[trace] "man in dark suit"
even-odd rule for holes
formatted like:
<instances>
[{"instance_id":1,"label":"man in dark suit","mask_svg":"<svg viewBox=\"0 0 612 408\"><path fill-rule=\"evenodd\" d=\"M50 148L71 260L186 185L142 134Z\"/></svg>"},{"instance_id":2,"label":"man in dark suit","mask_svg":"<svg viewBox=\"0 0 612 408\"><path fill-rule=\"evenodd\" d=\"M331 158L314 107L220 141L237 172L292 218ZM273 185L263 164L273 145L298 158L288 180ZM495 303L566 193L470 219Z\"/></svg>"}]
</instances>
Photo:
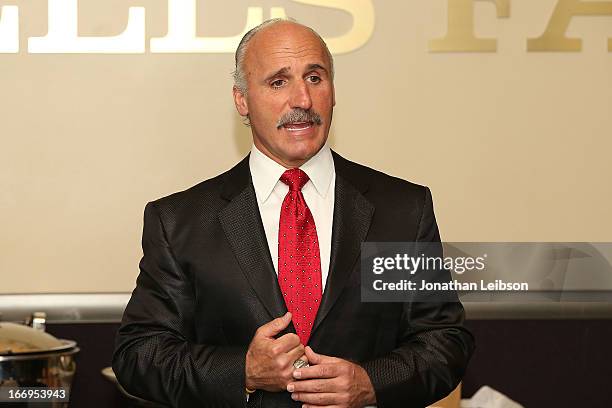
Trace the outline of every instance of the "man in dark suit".
<instances>
[{"instance_id":1,"label":"man in dark suit","mask_svg":"<svg viewBox=\"0 0 612 408\"><path fill-rule=\"evenodd\" d=\"M363 303L360 298L360 244L365 241L405 241L436 242L440 240L429 189L384 174L346 160L330 150L326 143L335 103L332 58L322 39L312 29L290 21L272 20L246 33L236 53L234 99L238 112L249 121L253 135L252 153L229 171L189 189L147 204L145 211L142 258L138 280L117 337L113 367L122 386L135 395L174 406L255 407L334 406L422 407L441 398L457 387L473 349L473 337L462 327L464 312L460 303Z\"/></svg>"}]
</instances>

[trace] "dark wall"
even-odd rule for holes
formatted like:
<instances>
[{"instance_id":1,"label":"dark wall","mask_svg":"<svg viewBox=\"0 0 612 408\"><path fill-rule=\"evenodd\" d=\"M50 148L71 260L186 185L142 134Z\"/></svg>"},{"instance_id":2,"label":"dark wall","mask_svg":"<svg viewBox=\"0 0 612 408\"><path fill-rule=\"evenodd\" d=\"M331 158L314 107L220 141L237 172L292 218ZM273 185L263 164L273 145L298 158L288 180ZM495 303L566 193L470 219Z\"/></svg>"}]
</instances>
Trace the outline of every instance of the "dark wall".
<instances>
[{"instance_id":1,"label":"dark wall","mask_svg":"<svg viewBox=\"0 0 612 408\"><path fill-rule=\"evenodd\" d=\"M488 385L507 395L527 408L575 408L579 407L600 408L612 408L612 320L468 320L467 325L476 337L476 350L464 379L464 395L470 396L483 385Z\"/></svg>"},{"instance_id":2,"label":"dark wall","mask_svg":"<svg viewBox=\"0 0 612 408\"><path fill-rule=\"evenodd\" d=\"M574 408L578 407L601 408L612 408L612 320L473 320L466 323L476 337L477 348L464 379L464 397L469 397L483 385L488 385L506 394L527 408ZM76 340L81 349L77 362L78 366L71 394L71 407L127 407L128 403L113 386L100 373L102 368L110 366L117 324L49 324L47 331L58 337Z\"/></svg>"},{"instance_id":3,"label":"dark wall","mask_svg":"<svg viewBox=\"0 0 612 408\"><path fill-rule=\"evenodd\" d=\"M81 350L77 357L77 368L75 377L72 385L69 406L79 408L125 407L130 406L113 384L101 375L102 369L111 365L115 334L120 324L47 324L46 331L59 338L75 340Z\"/></svg>"}]
</instances>

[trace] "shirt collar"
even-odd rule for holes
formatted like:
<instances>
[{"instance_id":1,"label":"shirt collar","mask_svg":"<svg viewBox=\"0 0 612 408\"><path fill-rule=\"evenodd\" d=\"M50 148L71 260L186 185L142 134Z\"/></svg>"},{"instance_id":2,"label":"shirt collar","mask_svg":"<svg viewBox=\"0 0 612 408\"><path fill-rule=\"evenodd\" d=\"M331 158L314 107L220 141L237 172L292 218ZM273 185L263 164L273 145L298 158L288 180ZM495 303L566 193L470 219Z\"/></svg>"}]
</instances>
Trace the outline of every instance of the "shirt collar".
<instances>
[{"instance_id":1,"label":"shirt collar","mask_svg":"<svg viewBox=\"0 0 612 408\"><path fill-rule=\"evenodd\" d=\"M287 169L264 154L253 144L249 160L251 175L257 198L260 203L264 203L270 196L277 183L282 183L279 178ZM321 197L326 198L332 180L335 175L334 163L329 146L326 143L315 155L300 167L309 177L316 191Z\"/></svg>"}]
</instances>

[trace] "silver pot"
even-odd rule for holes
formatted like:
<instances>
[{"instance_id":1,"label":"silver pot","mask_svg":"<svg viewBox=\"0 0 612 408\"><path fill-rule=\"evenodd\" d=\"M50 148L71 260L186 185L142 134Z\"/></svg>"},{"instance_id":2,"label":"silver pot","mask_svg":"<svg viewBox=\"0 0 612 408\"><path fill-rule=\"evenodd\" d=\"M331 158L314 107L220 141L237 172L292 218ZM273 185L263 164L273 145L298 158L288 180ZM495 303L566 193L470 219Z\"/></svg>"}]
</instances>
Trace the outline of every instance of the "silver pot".
<instances>
[{"instance_id":1,"label":"silver pot","mask_svg":"<svg viewBox=\"0 0 612 408\"><path fill-rule=\"evenodd\" d=\"M22 402L17 406L22 407L31 405L40 407L40 402L48 402L50 407L68 407L67 398L76 369L75 356L79 351L75 341L59 339L45 332L45 325L46 315L42 313L34 313L28 321L29 325L25 325L0 321L0 405L18 401L17 397L27 397L26 406ZM50 396L51 389L60 391Z\"/></svg>"}]
</instances>

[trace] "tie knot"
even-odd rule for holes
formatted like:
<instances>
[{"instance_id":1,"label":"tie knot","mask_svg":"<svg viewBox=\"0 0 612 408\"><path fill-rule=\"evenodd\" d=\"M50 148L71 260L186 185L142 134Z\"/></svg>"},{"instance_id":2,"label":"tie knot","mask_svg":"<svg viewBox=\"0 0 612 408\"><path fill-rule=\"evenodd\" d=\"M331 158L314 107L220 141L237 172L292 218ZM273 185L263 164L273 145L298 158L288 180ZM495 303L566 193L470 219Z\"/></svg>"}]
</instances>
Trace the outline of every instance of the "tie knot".
<instances>
[{"instance_id":1,"label":"tie knot","mask_svg":"<svg viewBox=\"0 0 612 408\"><path fill-rule=\"evenodd\" d=\"M289 186L290 191L300 191L309 179L308 175L302 170L298 168L294 168L285 171L280 178L281 181Z\"/></svg>"}]
</instances>

